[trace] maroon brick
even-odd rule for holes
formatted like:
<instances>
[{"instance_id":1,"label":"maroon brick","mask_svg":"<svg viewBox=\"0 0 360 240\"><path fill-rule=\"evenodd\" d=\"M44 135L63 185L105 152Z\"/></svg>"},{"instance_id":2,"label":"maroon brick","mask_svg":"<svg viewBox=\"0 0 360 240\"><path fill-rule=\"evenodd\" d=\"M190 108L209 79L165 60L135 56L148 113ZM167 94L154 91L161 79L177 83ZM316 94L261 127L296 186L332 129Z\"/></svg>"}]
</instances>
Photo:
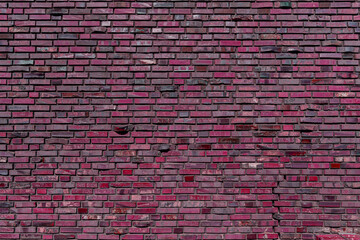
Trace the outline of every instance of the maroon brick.
<instances>
[{"instance_id":1,"label":"maroon brick","mask_svg":"<svg viewBox=\"0 0 360 240\"><path fill-rule=\"evenodd\" d=\"M86 208L78 208L78 213L81 214L87 214L88 213L88 209Z\"/></svg>"}]
</instances>

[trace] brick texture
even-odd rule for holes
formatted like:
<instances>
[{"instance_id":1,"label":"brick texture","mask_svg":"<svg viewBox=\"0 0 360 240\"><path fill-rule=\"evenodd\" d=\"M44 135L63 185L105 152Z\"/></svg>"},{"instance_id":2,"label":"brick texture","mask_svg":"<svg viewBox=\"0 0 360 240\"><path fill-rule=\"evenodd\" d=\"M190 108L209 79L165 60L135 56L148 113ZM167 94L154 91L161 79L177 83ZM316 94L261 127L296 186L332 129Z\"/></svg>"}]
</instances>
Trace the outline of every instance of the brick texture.
<instances>
[{"instance_id":1,"label":"brick texture","mask_svg":"<svg viewBox=\"0 0 360 240\"><path fill-rule=\"evenodd\" d=\"M360 239L360 132L359 1L351 0L258 0L155 1L105 0L0 0L0 239L32 240L37 239L133 240L260 239Z\"/></svg>"}]
</instances>

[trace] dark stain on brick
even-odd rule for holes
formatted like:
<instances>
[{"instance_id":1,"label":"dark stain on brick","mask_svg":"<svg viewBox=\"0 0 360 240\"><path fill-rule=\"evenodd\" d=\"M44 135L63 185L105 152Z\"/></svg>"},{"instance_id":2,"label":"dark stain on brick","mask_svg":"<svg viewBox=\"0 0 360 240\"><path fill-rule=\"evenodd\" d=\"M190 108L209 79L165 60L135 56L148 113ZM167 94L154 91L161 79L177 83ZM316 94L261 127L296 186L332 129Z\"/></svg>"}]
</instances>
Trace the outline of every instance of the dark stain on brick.
<instances>
[{"instance_id":1,"label":"dark stain on brick","mask_svg":"<svg viewBox=\"0 0 360 240\"><path fill-rule=\"evenodd\" d=\"M8 208L13 206L15 204L8 202L0 202L0 208Z\"/></svg>"},{"instance_id":2,"label":"dark stain on brick","mask_svg":"<svg viewBox=\"0 0 360 240\"><path fill-rule=\"evenodd\" d=\"M71 239L75 239L75 235L66 235L60 234L62 235L55 235L54 238L56 240L62 240Z\"/></svg>"},{"instance_id":3,"label":"dark stain on brick","mask_svg":"<svg viewBox=\"0 0 360 240\"><path fill-rule=\"evenodd\" d=\"M254 125L236 125L235 128L236 126L236 130L241 131L256 130L258 129L258 126Z\"/></svg>"},{"instance_id":4,"label":"dark stain on brick","mask_svg":"<svg viewBox=\"0 0 360 240\"><path fill-rule=\"evenodd\" d=\"M324 84L329 81L331 80L328 79L312 79L311 82L313 84Z\"/></svg>"},{"instance_id":5,"label":"dark stain on brick","mask_svg":"<svg viewBox=\"0 0 360 240\"><path fill-rule=\"evenodd\" d=\"M261 8L263 9L258 9L258 14L261 15L266 15L270 14L270 9L269 9Z\"/></svg>"},{"instance_id":6,"label":"dark stain on brick","mask_svg":"<svg viewBox=\"0 0 360 240\"><path fill-rule=\"evenodd\" d=\"M277 148L272 147L262 144L257 144L256 147L262 150L272 150Z\"/></svg>"},{"instance_id":7,"label":"dark stain on brick","mask_svg":"<svg viewBox=\"0 0 360 240\"><path fill-rule=\"evenodd\" d=\"M37 78L41 79L45 77L45 73L41 72L31 72L29 73L24 73L24 75L23 75L25 79L37 79Z\"/></svg>"},{"instance_id":8,"label":"dark stain on brick","mask_svg":"<svg viewBox=\"0 0 360 240\"><path fill-rule=\"evenodd\" d=\"M53 221L40 220L36 221L33 221L33 226L38 227L53 227L55 226L55 222Z\"/></svg>"},{"instance_id":9,"label":"dark stain on brick","mask_svg":"<svg viewBox=\"0 0 360 240\"><path fill-rule=\"evenodd\" d=\"M261 132L254 132L254 136L257 137L272 137L276 136L276 132L272 131L265 131Z\"/></svg>"},{"instance_id":10,"label":"dark stain on brick","mask_svg":"<svg viewBox=\"0 0 360 240\"><path fill-rule=\"evenodd\" d=\"M69 14L68 13L69 10L64 8L55 8L51 9L47 9L47 13L53 16L61 16L65 14Z\"/></svg>"},{"instance_id":11,"label":"dark stain on brick","mask_svg":"<svg viewBox=\"0 0 360 240\"><path fill-rule=\"evenodd\" d=\"M341 202L337 202L328 201L324 202L319 202L319 207L334 208L339 208L341 206Z\"/></svg>"},{"instance_id":12,"label":"dark stain on brick","mask_svg":"<svg viewBox=\"0 0 360 240\"><path fill-rule=\"evenodd\" d=\"M317 129L316 125L308 125L305 124L301 125L295 125L294 129L295 131L306 132L312 132L317 130Z\"/></svg>"},{"instance_id":13,"label":"dark stain on brick","mask_svg":"<svg viewBox=\"0 0 360 240\"><path fill-rule=\"evenodd\" d=\"M211 148L211 144L194 144L196 145L191 145L190 147L191 149L204 150L210 150Z\"/></svg>"},{"instance_id":14,"label":"dark stain on brick","mask_svg":"<svg viewBox=\"0 0 360 240\"><path fill-rule=\"evenodd\" d=\"M159 118L157 119L153 119L153 124L162 125L170 125L174 123L174 119L168 118Z\"/></svg>"},{"instance_id":15,"label":"dark stain on brick","mask_svg":"<svg viewBox=\"0 0 360 240\"><path fill-rule=\"evenodd\" d=\"M177 234L182 234L183 232L183 228L174 228L174 233Z\"/></svg>"},{"instance_id":16,"label":"dark stain on brick","mask_svg":"<svg viewBox=\"0 0 360 240\"><path fill-rule=\"evenodd\" d=\"M14 38L14 35L9 33L0 33L0 40L10 40Z\"/></svg>"},{"instance_id":17,"label":"dark stain on brick","mask_svg":"<svg viewBox=\"0 0 360 240\"><path fill-rule=\"evenodd\" d=\"M305 156L306 152L304 151L286 151L286 156Z\"/></svg>"},{"instance_id":18,"label":"dark stain on brick","mask_svg":"<svg viewBox=\"0 0 360 240\"><path fill-rule=\"evenodd\" d=\"M11 212L10 213L10 208L0 208L0 214L10 214Z\"/></svg>"},{"instance_id":19,"label":"dark stain on brick","mask_svg":"<svg viewBox=\"0 0 360 240\"><path fill-rule=\"evenodd\" d=\"M209 84L210 81L205 79L188 79L187 81L186 79L186 84L189 85L204 85L204 86Z\"/></svg>"},{"instance_id":20,"label":"dark stain on brick","mask_svg":"<svg viewBox=\"0 0 360 240\"><path fill-rule=\"evenodd\" d=\"M280 72L292 72L293 71L293 67L291 66L281 66L280 68Z\"/></svg>"},{"instance_id":21,"label":"dark stain on brick","mask_svg":"<svg viewBox=\"0 0 360 240\"><path fill-rule=\"evenodd\" d=\"M131 158L130 156L130 161L134 163L143 163L144 162L144 158L140 157L138 157L132 156Z\"/></svg>"},{"instance_id":22,"label":"dark stain on brick","mask_svg":"<svg viewBox=\"0 0 360 240\"><path fill-rule=\"evenodd\" d=\"M173 85L168 85L170 86L161 86L158 88L160 92L173 92L177 90L177 87Z\"/></svg>"},{"instance_id":23,"label":"dark stain on brick","mask_svg":"<svg viewBox=\"0 0 360 240\"><path fill-rule=\"evenodd\" d=\"M252 208L252 207L256 207L256 203L254 202L245 202L245 207Z\"/></svg>"},{"instance_id":24,"label":"dark stain on brick","mask_svg":"<svg viewBox=\"0 0 360 240\"><path fill-rule=\"evenodd\" d=\"M301 79L300 82L301 85L310 85L311 84L311 80L309 79Z\"/></svg>"},{"instance_id":25,"label":"dark stain on brick","mask_svg":"<svg viewBox=\"0 0 360 240\"><path fill-rule=\"evenodd\" d=\"M279 125L260 125L259 128L260 130L267 131L279 131L281 130L281 126Z\"/></svg>"},{"instance_id":26,"label":"dark stain on brick","mask_svg":"<svg viewBox=\"0 0 360 240\"><path fill-rule=\"evenodd\" d=\"M246 237L247 240L253 240L258 239L257 234L247 234Z\"/></svg>"},{"instance_id":27,"label":"dark stain on brick","mask_svg":"<svg viewBox=\"0 0 360 240\"><path fill-rule=\"evenodd\" d=\"M234 16L232 19L232 21L251 21L253 20L253 16L249 15L241 15L237 16Z\"/></svg>"},{"instance_id":28,"label":"dark stain on brick","mask_svg":"<svg viewBox=\"0 0 360 240\"><path fill-rule=\"evenodd\" d=\"M323 199L326 201L335 201L336 200L336 196L323 196Z\"/></svg>"},{"instance_id":29,"label":"dark stain on brick","mask_svg":"<svg viewBox=\"0 0 360 240\"><path fill-rule=\"evenodd\" d=\"M311 139L301 139L301 144L311 144Z\"/></svg>"},{"instance_id":30,"label":"dark stain on brick","mask_svg":"<svg viewBox=\"0 0 360 240\"><path fill-rule=\"evenodd\" d=\"M219 138L218 141L219 144L238 144L240 143L240 139L238 138L230 137L226 137L228 138Z\"/></svg>"},{"instance_id":31,"label":"dark stain on brick","mask_svg":"<svg viewBox=\"0 0 360 240\"><path fill-rule=\"evenodd\" d=\"M319 8L330 8L331 4L331 2L321 1L319 3Z\"/></svg>"},{"instance_id":32,"label":"dark stain on brick","mask_svg":"<svg viewBox=\"0 0 360 240\"><path fill-rule=\"evenodd\" d=\"M29 133L27 132L11 132L9 135L10 138L23 138L27 137Z\"/></svg>"}]
</instances>

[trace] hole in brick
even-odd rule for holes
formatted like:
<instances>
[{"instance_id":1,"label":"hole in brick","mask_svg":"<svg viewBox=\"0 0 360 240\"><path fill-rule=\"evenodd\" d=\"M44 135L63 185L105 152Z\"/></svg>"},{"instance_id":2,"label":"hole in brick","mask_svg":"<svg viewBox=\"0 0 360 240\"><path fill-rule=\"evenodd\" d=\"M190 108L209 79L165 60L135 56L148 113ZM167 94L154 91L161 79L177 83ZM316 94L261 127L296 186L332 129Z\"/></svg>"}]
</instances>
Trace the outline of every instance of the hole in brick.
<instances>
[{"instance_id":1,"label":"hole in brick","mask_svg":"<svg viewBox=\"0 0 360 240\"><path fill-rule=\"evenodd\" d=\"M303 52L303 49L301 48L294 47L290 47L290 49L289 47L287 51L291 53L298 53Z\"/></svg>"},{"instance_id":2,"label":"hole in brick","mask_svg":"<svg viewBox=\"0 0 360 240\"><path fill-rule=\"evenodd\" d=\"M265 47L261 47L261 52L266 52L270 53L272 52L277 53L281 52L281 47L271 46L263 46Z\"/></svg>"},{"instance_id":3,"label":"hole in brick","mask_svg":"<svg viewBox=\"0 0 360 240\"><path fill-rule=\"evenodd\" d=\"M105 33L107 29L106 27L91 27L90 29L91 33Z\"/></svg>"},{"instance_id":4,"label":"hole in brick","mask_svg":"<svg viewBox=\"0 0 360 240\"><path fill-rule=\"evenodd\" d=\"M252 16L242 15L238 15L240 16L236 16L232 18L232 21L249 21L253 20L253 17Z\"/></svg>"},{"instance_id":5,"label":"hole in brick","mask_svg":"<svg viewBox=\"0 0 360 240\"><path fill-rule=\"evenodd\" d=\"M283 218L280 214L276 213L275 212L272 216L273 219L278 220L282 220Z\"/></svg>"},{"instance_id":6,"label":"hole in brick","mask_svg":"<svg viewBox=\"0 0 360 240\"><path fill-rule=\"evenodd\" d=\"M145 228L149 227L154 226L154 222L150 221L135 221L137 222L133 222L134 226L138 228Z\"/></svg>"},{"instance_id":7,"label":"hole in brick","mask_svg":"<svg viewBox=\"0 0 360 240\"><path fill-rule=\"evenodd\" d=\"M124 135L128 133L129 132L134 130L134 126L132 125L128 125L124 126L114 127L114 132L115 132L120 135Z\"/></svg>"},{"instance_id":8,"label":"hole in brick","mask_svg":"<svg viewBox=\"0 0 360 240\"><path fill-rule=\"evenodd\" d=\"M166 144L161 144L163 145L160 145L158 150L161 152L166 152L170 151L170 145Z\"/></svg>"}]
</instances>

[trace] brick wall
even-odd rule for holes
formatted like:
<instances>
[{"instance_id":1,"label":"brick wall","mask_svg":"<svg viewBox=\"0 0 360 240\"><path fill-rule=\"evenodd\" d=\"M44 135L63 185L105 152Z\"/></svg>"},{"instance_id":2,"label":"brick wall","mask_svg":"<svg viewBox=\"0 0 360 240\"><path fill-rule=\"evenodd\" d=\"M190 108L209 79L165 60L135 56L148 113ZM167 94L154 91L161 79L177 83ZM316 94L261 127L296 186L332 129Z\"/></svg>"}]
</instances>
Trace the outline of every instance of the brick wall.
<instances>
[{"instance_id":1,"label":"brick wall","mask_svg":"<svg viewBox=\"0 0 360 240\"><path fill-rule=\"evenodd\" d=\"M359 118L360 114L359 47L359 14L360 2L352 0L321 1L317 0L281 1L133 1L81 0L75 1L1 0L0 8L0 239L84 239L88 240L137 239L358 239L360 205Z\"/></svg>"}]
</instances>

